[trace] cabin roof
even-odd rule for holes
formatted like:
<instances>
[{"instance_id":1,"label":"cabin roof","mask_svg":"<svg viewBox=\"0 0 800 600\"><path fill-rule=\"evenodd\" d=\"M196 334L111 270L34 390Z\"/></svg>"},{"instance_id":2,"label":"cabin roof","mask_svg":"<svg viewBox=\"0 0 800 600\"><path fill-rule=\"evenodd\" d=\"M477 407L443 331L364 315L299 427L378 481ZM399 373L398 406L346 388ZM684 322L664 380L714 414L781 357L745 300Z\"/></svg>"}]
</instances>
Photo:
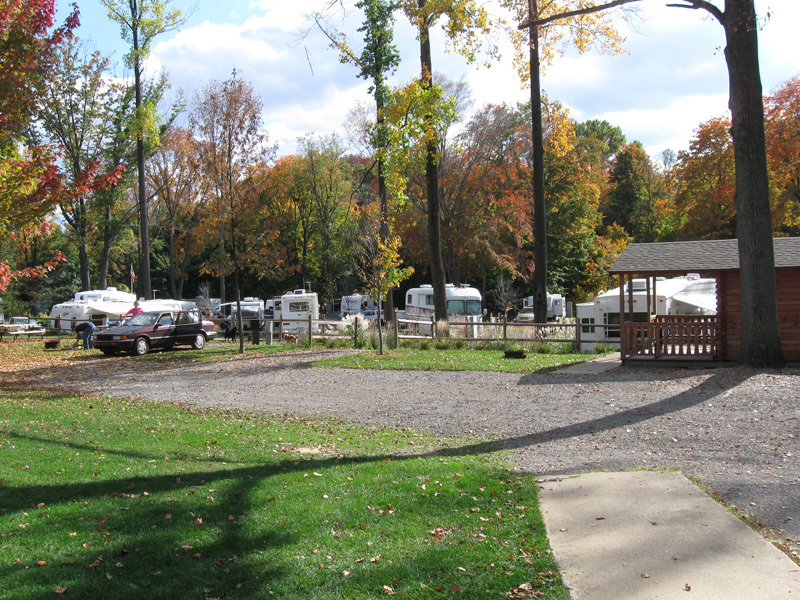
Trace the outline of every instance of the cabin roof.
<instances>
[{"instance_id":1,"label":"cabin roof","mask_svg":"<svg viewBox=\"0 0 800 600\"><path fill-rule=\"evenodd\" d=\"M613 274L658 273L682 274L692 272L710 272L739 269L738 239L712 240L652 243L635 243L628 245L609 270ZM774 238L773 243L776 268L787 267L800 267L800 237L793 238Z\"/></svg>"}]
</instances>

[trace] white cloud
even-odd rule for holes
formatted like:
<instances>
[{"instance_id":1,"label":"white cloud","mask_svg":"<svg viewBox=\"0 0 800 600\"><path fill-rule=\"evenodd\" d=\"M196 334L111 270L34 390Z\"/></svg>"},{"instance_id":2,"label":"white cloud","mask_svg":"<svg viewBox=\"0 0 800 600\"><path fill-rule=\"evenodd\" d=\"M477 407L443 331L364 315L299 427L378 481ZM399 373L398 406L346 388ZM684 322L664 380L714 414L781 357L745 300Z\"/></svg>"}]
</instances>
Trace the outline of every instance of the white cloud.
<instances>
[{"instance_id":1,"label":"white cloud","mask_svg":"<svg viewBox=\"0 0 800 600\"><path fill-rule=\"evenodd\" d=\"M185 89L189 97L207 81L227 79L235 66L241 77L253 83L265 106L264 116L272 139L279 142L281 154L294 152L296 138L308 133L323 134L338 130L350 109L358 102L370 102L365 81L358 79L355 66L343 65L322 34L314 30L300 43L297 33L310 27L307 15L330 3L326 0L226 0L222 2L200 2L198 11L181 31L163 38L154 46L150 67L166 68L175 89ZM724 37L722 27L703 12L669 8L654 0L640 3L642 20L628 34L627 55L613 57L569 52L546 71L542 84L549 97L570 107L576 120L603 118L622 128L628 139L640 139L651 152L670 147L677 150L687 147L695 127L711 118L725 113L727 104L727 72L723 53ZM800 74L800 53L795 52L796 25L800 20L799 0L755 0L760 15L773 15L759 33L762 76L765 91L770 91L790 77ZM445 45L440 33L433 32L434 69L454 80L465 77L472 89L476 109L488 103L515 103L529 98L513 69L510 50L489 69L467 65L460 56L444 53ZM87 29L102 52L120 51L119 28L106 20L97 2L81 6ZM419 72L419 50L414 31L403 16L398 14L395 40L404 61L394 80L405 82ZM345 27L352 33L362 20L358 13L351 13ZM191 0L177 0L188 6ZM344 2L352 9L352 0Z\"/></svg>"}]
</instances>

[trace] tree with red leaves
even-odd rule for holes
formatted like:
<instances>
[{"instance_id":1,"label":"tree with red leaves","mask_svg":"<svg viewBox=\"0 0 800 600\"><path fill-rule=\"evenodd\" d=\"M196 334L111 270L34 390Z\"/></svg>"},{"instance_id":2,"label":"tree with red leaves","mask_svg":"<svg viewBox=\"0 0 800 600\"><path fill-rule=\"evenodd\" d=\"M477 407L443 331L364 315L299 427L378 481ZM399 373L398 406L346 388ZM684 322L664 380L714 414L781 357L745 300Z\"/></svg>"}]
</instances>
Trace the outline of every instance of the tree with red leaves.
<instances>
[{"instance_id":1,"label":"tree with red leaves","mask_svg":"<svg viewBox=\"0 0 800 600\"><path fill-rule=\"evenodd\" d=\"M46 83L56 51L78 23L77 7L73 4L73 11L63 25L50 32L54 24L55 10L54 0L7 0L0 5L0 135L0 234L9 235L25 231L26 235L46 234L53 226L44 224L44 217L52 210L62 186L56 163L56 152L48 147L28 143L25 137L26 131L35 114L37 94ZM58 252L51 260L41 265L16 271L5 261L0 262L0 290L5 290L10 282L21 277L43 276L65 258Z\"/></svg>"}]
</instances>

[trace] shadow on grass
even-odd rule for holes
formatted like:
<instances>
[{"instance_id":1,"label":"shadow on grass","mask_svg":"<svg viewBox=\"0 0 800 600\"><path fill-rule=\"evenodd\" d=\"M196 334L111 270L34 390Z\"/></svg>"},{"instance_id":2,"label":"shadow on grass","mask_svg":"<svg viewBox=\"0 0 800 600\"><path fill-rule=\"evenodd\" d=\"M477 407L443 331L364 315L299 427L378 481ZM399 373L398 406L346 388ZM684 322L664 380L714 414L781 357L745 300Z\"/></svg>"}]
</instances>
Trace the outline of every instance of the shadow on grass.
<instances>
[{"instance_id":1,"label":"shadow on grass","mask_svg":"<svg viewBox=\"0 0 800 600\"><path fill-rule=\"evenodd\" d=\"M443 556L424 546L419 551L368 571L358 571L350 581L340 575L353 561L331 551L331 559L321 557L329 550L304 547L294 525L299 518L323 527L333 514L306 514L303 506L270 505L282 492L282 477L288 473L328 472L341 466L371 466L375 476L388 458L394 461L447 456L489 454L509 448L523 448L623 427L687 409L721 395L746 380L749 375L712 374L694 388L662 400L595 419L566 424L546 431L409 455L385 455L299 459L264 465L232 466L207 458L197 459L220 467L175 473L50 485L5 486L0 495L0 516L14 511L25 522L2 520L0 544L16 543L24 555L0 562L0 590L9 590L5 597L30 599L52 597L55 589L67 588L69 597L107 598L178 597L211 599L225 596L243 598L380 598L382 588L413 568L413 563L437 564ZM292 561L319 560L319 575L298 579ZM39 535L31 545L19 544L13 539L34 529L49 532L52 542ZM144 452L118 451L120 455L142 459L159 459ZM42 443L54 440L11 434ZM418 591L410 597L439 597ZM53 546L64 549L57 555L47 554ZM101 449L106 455L116 451L105 447ZM248 515L258 512L258 523ZM36 564L45 556L48 564ZM348 521L346 529L357 525Z\"/></svg>"}]
</instances>

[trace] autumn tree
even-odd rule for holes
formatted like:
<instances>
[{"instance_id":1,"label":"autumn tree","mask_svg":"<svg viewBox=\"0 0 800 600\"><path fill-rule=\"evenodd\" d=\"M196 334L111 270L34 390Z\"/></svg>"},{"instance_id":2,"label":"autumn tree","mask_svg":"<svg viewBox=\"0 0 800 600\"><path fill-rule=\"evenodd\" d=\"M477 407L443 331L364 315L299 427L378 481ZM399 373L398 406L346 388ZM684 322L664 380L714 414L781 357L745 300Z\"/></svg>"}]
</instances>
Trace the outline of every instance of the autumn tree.
<instances>
[{"instance_id":1,"label":"autumn tree","mask_svg":"<svg viewBox=\"0 0 800 600\"><path fill-rule=\"evenodd\" d=\"M0 231L5 235L27 228L28 235L45 234L52 230L52 224L44 221L62 191L62 185L55 162L56 156L51 148L26 139L24 135L34 116L39 93L45 88L50 70L55 59L55 53L78 23L77 8L72 12L63 25L52 30L55 20L55 0L30 0L26 2L5 2L0 5L0 132ZM43 263L18 270L12 268L8 261L0 261L0 290L5 290L12 281L19 278L44 275L64 259L58 251L52 258Z\"/></svg>"},{"instance_id":2,"label":"autumn tree","mask_svg":"<svg viewBox=\"0 0 800 600\"><path fill-rule=\"evenodd\" d=\"M600 51L616 53L620 51L621 38L611 23L610 14L605 10L625 2L614 2L604 5L587 6L582 0L502 0L501 4L511 10L516 15L516 22L522 23L517 31L512 31L512 40L516 46L516 60L522 80L530 86L531 96L532 182L535 260L536 264L533 283L534 313L537 321L546 323L547 301L547 208L544 175L544 151L542 109L541 72L551 62L555 52L571 44L582 53L597 47ZM527 40L522 36L521 31L527 33Z\"/></svg>"},{"instance_id":3,"label":"autumn tree","mask_svg":"<svg viewBox=\"0 0 800 600\"><path fill-rule=\"evenodd\" d=\"M150 187L156 191L154 212L157 221L161 216L162 226L166 233L168 256L168 281L172 298L182 298L184 281L202 245L201 222L210 217L208 210L210 195L209 184L202 171L199 146L190 130L176 127L166 133L162 145L153 157L148 174Z\"/></svg>"},{"instance_id":4,"label":"autumn tree","mask_svg":"<svg viewBox=\"0 0 800 600\"><path fill-rule=\"evenodd\" d=\"M144 87L143 74L144 64L150 52L152 44L156 37L180 27L186 20L181 10L168 8L173 0L101 0L108 12L108 17L120 25L122 38L130 45L131 50L126 56L126 62L133 71L134 78L135 104L134 132L136 139L136 149L138 176L138 203L140 227L140 243L139 288L143 297L150 297L151 291L150 250L145 165L146 161L145 146L145 138L155 134L156 105L146 101L143 94Z\"/></svg>"},{"instance_id":5,"label":"autumn tree","mask_svg":"<svg viewBox=\"0 0 800 600\"><path fill-rule=\"evenodd\" d=\"M545 190L548 201L547 222L548 270L548 290L574 298L580 285L585 279L587 267L592 258L597 241L597 232L601 220L600 209L600 200L606 184L606 170L594 166L604 164L609 147L605 144L587 144L585 139L578 136L579 127L570 117L567 109L557 102L547 101L543 103L544 115L544 152ZM609 128L606 133L613 132L610 137L615 138L614 128ZM616 142L608 140L609 145Z\"/></svg>"},{"instance_id":6,"label":"autumn tree","mask_svg":"<svg viewBox=\"0 0 800 600\"><path fill-rule=\"evenodd\" d=\"M738 218L738 242L742 287L742 345L740 361L751 366L781 366L785 363L778 326L772 224L769 196L769 181L764 122L764 111L758 54L758 24L754 0L724 0L724 9L710 0L675 0L671 7L704 11L713 17L724 29L726 41L725 56L729 78L729 93L736 174L735 200ZM545 18L531 18L530 25L540 26L551 22L594 13L641 0L613 0L605 4L584 6Z\"/></svg>"},{"instance_id":7,"label":"autumn tree","mask_svg":"<svg viewBox=\"0 0 800 600\"><path fill-rule=\"evenodd\" d=\"M254 232L251 216L257 214L267 164L274 158L275 147L269 144L269 135L263 128L261 113L263 106L251 84L239 79L234 71L232 77L224 82L212 81L196 94L190 119L201 143L202 167L212 186L213 193L216 197L218 223L221 234L218 261L220 274L233 272L239 331L243 329L238 303L241 299L240 286L240 273L244 267L259 269L268 258L255 251L256 241L259 245L271 240L268 231ZM240 352L244 352L243 339L240 339Z\"/></svg>"},{"instance_id":8,"label":"autumn tree","mask_svg":"<svg viewBox=\"0 0 800 600\"><path fill-rule=\"evenodd\" d=\"M473 0L402 0L401 8L417 31L420 48L421 71L419 81L422 94L434 91L433 72L430 31L441 19L443 31L456 49L472 62L476 58L477 36L490 31L490 24L486 10ZM427 211L427 237L429 252L429 266L434 294L435 319L445 321L448 316L445 286L446 282L444 265L441 252L440 201L439 177L437 165L440 158L440 140L436 113L432 108L423 113L424 135L422 144L425 148L425 160Z\"/></svg>"},{"instance_id":9,"label":"autumn tree","mask_svg":"<svg viewBox=\"0 0 800 600\"><path fill-rule=\"evenodd\" d=\"M338 280L349 264L346 258L355 234L354 223L351 217L351 197L353 186L352 170L344 158L344 148L337 136L326 136L319 138L308 136L299 140L299 147L303 155L303 179L306 189L302 194L310 203L310 208L316 242L316 252L320 273L320 287L323 299L330 302L336 297Z\"/></svg>"},{"instance_id":10,"label":"autumn tree","mask_svg":"<svg viewBox=\"0 0 800 600\"><path fill-rule=\"evenodd\" d=\"M57 52L48 85L40 95L38 122L48 140L61 149L64 178L76 192L62 195L59 202L60 213L75 237L78 249L82 289L91 290L89 256L90 233L94 226L90 205L93 192L101 187L114 184L122 170L121 164L108 165L110 181L104 183L97 174L104 168L103 151L108 142L110 126L113 116L111 101L115 88L106 82L108 61L95 52L90 54L76 38L70 38Z\"/></svg>"},{"instance_id":11,"label":"autumn tree","mask_svg":"<svg viewBox=\"0 0 800 600\"><path fill-rule=\"evenodd\" d=\"M413 267L402 267L402 260L399 253L401 241L399 236L384 237L381 224L382 216L366 207L360 214L357 243L354 253L354 264L356 272L363 283L366 294L377 302L378 310L377 322L379 337L379 354L384 354L383 326L382 322L383 304L392 288L396 287L414 273Z\"/></svg>"},{"instance_id":12,"label":"autumn tree","mask_svg":"<svg viewBox=\"0 0 800 600\"><path fill-rule=\"evenodd\" d=\"M709 0L678 0L676 7L706 11L724 27L726 42L725 54L729 78L729 101L735 165L737 228L741 279L741 293L742 339L739 362L755 367L778 367L785 364L778 321L772 223L769 194L769 178L764 121L764 108L758 54L758 25L754 0L725 0L723 10Z\"/></svg>"},{"instance_id":13,"label":"autumn tree","mask_svg":"<svg viewBox=\"0 0 800 600\"><path fill-rule=\"evenodd\" d=\"M732 141L730 137L730 121L726 118L714 118L698 127L687 151L682 151L678 154L677 163L673 171L677 187L676 206L681 222L678 237L685 240L706 239L731 239L736 237L736 211L734 202L735 184L735 168Z\"/></svg>"},{"instance_id":14,"label":"autumn tree","mask_svg":"<svg viewBox=\"0 0 800 600\"><path fill-rule=\"evenodd\" d=\"M800 78L794 76L765 98L765 112L768 160L772 184L772 204L774 217L774 230L781 235L800 236Z\"/></svg>"}]
</instances>

